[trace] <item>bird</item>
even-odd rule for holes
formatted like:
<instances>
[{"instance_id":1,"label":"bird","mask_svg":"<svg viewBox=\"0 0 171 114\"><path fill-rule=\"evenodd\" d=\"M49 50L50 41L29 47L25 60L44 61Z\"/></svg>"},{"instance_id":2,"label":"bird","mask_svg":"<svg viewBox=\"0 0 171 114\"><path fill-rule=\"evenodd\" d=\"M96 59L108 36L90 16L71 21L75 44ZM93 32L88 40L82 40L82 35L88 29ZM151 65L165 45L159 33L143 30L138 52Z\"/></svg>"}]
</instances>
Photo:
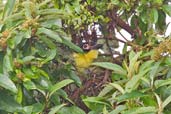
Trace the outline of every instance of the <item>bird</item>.
<instances>
[{"instance_id":1,"label":"bird","mask_svg":"<svg viewBox=\"0 0 171 114\"><path fill-rule=\"evenodd\" d=\"M90 50L89 52L85 53L74 53L73 55L75 63L77 69L82 70L86 69L90 66L94 59L96 59L98 56L98 50Z\"/></svg>"}]
</instances>

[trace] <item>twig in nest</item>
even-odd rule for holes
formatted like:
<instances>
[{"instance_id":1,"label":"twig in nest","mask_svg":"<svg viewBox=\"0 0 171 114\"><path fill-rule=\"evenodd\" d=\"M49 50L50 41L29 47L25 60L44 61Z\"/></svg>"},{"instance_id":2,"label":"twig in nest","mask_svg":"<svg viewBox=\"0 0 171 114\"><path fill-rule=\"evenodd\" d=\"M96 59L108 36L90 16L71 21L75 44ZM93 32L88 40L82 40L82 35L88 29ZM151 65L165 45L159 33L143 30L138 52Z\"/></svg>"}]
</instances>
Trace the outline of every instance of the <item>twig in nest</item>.
<instances>
[{"instance_id":1,"label":"twig in nest","mask_svg":"<svg viewBox=\"0 0 171 114\"><path fill-rule=\"evenodd\" d=\"M109 76L109 72L110 74L109 70L105 70L105 74L102 82L104 83L108 80Z\"/></svg>"},{"instance_id":2,"label":"twig in nest","mask_svg":"<svg viewBox=\"0 0 171 114\"><path fill-rule=\"evenodd\" d=\"M105 70L105 72L102 82L97 85L96 88L98 88L104 84L105 83L106 83L109 78L109 72L110 74L109 70Z\"/></svg>"}]
</instances>

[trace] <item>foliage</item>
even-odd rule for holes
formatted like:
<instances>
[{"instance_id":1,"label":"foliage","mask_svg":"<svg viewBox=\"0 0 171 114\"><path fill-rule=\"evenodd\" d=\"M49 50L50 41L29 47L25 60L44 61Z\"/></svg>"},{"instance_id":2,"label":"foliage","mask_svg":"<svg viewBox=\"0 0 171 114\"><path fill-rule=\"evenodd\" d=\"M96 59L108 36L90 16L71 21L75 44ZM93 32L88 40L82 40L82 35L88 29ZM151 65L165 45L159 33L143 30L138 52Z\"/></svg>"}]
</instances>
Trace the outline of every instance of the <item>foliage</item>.
<instances>
[{"instance_id":1,"label":"foliage","mask_svg":"<svg viewBox=\"0 0 171 114\"><path fill-rule=\"evenodd\" d=\"M171 79L170 36L166 36L165 32L167 28L166 17L170 15L171 6L168 0L80 0L8 0L6 2L0 1L0 66L0 113L5 114L9 113L20 114L37 114L42 113L57 114L101 114L99 113L108 114L156 114L169 114L171 111L170 104L171 106ZM93 96L79 91L86 91L85 87L89 87L91 81L96 91L100 85L100 92L96 92ZM130 40L119 31L126 30L131 36L132 40ZM121 53L116 51L120 42L125 45ZM82 105L75 101L75 96L83 101ZM115 33L120 33L124 40L120 39ZM98 53L97 49L103 50L103 53ZM82 108L83 102L88 109ZM96 85L96 79L102 78ZM119 57L114 58L115 54ZM84 67L83 71L80 67Z\"/></svg>"}]
</instances>

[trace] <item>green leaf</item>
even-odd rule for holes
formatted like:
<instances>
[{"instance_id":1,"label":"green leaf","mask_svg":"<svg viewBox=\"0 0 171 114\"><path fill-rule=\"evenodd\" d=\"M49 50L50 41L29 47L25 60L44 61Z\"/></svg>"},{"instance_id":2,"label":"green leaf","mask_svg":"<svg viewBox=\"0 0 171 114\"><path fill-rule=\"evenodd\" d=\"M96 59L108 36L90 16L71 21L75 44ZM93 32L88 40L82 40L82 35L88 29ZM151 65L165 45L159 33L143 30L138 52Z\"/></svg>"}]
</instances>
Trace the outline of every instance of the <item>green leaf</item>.
<instances>
[{"instance_id":1,"label":"green leaf","mask_svg":"<svg viewBox=\"0 0 171 114\"><path fill-rule=\"evenodd\" d=\"M58 28L62 28L62 19L50 19L52 20L47 20L41 23L41 26L45 28L53 28L54 26Z\"/></svg>"},{"instance_id":2,"label":"green leaf","mask_svg":"<svg viewBox=\"0 0 171 114\"><path fill-rule=\"evenodd\" d=\"M147 95L149 96L141 97L141 101L143 102L143 106L157 106L158 105L156 100L154 96L149 94Z\"/></svg>"},{"instance_id":3,"label":"green leaf","mask_svg":"<svg viewBox=\"0 0 171 114\"><path fill-rule=\"evenodd\" d=\"M158 15L159 15L157 24L156 25L156 26L159 31L159 32L163 33L165 31L162 31L166 29L166 13L164 11L160 10L158 10Z\"/></svg>"},{"instance_id":4,"label":"green leaf","mask_svg":"<svg viewBox=\"0 0 171 114\"><path fill-rule=\"evenodd\" d=\"M27 106L23 107L23 112L25 112L27 114L31 114L33 109L33 106Z\"/></svg>"},{"instance_id":5,"label":"green leaf","mask_svg":"<svg viewBox=\"0 0 171 114\"><path fill-rule=\"evenodd\" d=\"M157 112L157 109L155 107L149 106L147 107L139 107L133 108L129 110L122 113L123 114L141 114L151 113L155 112L153 113Z\"/></svg>"},{"instance_id":6,"label":"green leaf","mask_svg":"<svg viewBox=\"0 0 171 114\"><path fill-rule=\"evenodd\" d=\"M32 82L32 81L28 80L24 82L24 87L29 90L37 89L36 85Z\"/></svg>"},{"instance_id":7,"label":"green leaf","mask_svg":"<svg viewBox=\"0 0 171 114\"><path fill-rule=\"evenodd\" d=\"M39 36L40 39L46 44L47 44L48 47L52 49L56 48L56 47L55 43L52 42L54 41L52 41L46 37L44 36Z\"/></svg>"},{"instance_id":8,"label":"green leaf","mask_svg":"<svg viewBox=\"0 0 171 114\"><path fill-rule=\"evenodd\" d=\"M48 57L44 60L41 62L43 64L55 58L56 54L57 54L57 50L56 49L52 49L48 51L47 54Z\"/></svg>"},{"instance_id":9,"label":"green leaf","mask_svg":"<svg viewBox=\"0 0 171 114\"><path fill-rule=\"evenodd\" d=\"M26 63L31 61L36 58L33 56L25 56L22 60L23 63Z\"/></svg>"},{"instance_id":10,"label":"green leaf","mask_svg":"<svg viewBox=\"0 0 171 114\"><path fill-rule=\"evenodd\" d=\"M10 15L11 15L15 4L15 0L7 0L7 2L3 11L3 19L4 19Z\"/></svg>"},{"instance_id":11,"label":"green leaf","mask_svg":"<svg viewBox=\"0 0 171 114\"><path fill-rule=\"evenodd\" d=\"M103 114L109 114L108 110L107 109L105 105L103 109Z\"/></svg>"},{"instance_id":12,"label":"green leaf","mask_svg":"<svg viewBox=\"0 0 171 114\"><path fill-rule=\"evenodd\" d=\"M33 4L34 5L33 3L29 1L26 1L21 4L25 7L25 15L27 19L31 19L32 17L32 11L33 9L34 10L33 6L34 8ZM32 5L32 10L31 7L30 6Z\"/></svg>"},{"instance_id":13,"label":"green leaf","mask_svg":"<svg viewBox=\"0 0 171 114\"><path fill-rule=\"evenodd\" d=\"M74 81L70 79L66 79L62 81L57 83L50 88L50 92L49 96L50 96L56 91L71 83L75 82Z\"/></svg>"},{"instance_id":14,"label":"green leaf","mask_svg":"<svg viewBox=\"0 0 171 114\"><path fill-rule=\"evenodd\" d=\"M43 28L38 28L37 32L38 36L40 34L44 34L53 39L57 42L63 43L62 42L62 40L59 35L55 32L49 29Z\"/></svg>"},{"instance_id":15,"label":"green leaf","mask_svg":"<svg viewBox=\"0 0 171 114\"><path fill-rule=\"evenodd\" d=\"M166 57L164 60L164 63L169 66L171 66L171 58L170 57Z\"/></svg>"},{"instance_id":16,"label":"green leaf","mask_svg":"<svg viewBox=\"0 0 171 114\"><path fill-rule=\"evenodd\" d=\"M170 85L171 83L171 79L166 79L168 80L156 80L154 84L156 88L162 87L163 86Z\"/></svg>"},{"instance_id":17,"label":"green leaf","mask_svg":"<svg viewBox=\"0 0 171 114\"><path fill-rule=\"evenodd\" d=\"M153 23L156 23L158 20L158 12L156 8L152 8L150 11L150 15L149 13L150 17L150 21Z\"/></svg>"},{"instance_id":18,"label":"green leaf","mask_svg":"<svg viewBox=\"0 0 171 114\"><path fill-rule=\"evenodd\" d=\"M142 52L139 52L135 54L135 52L131 51L129 55L129 64L130 62L129 67L127 78L128 76L129 78L133 76L131 75L134 75L135 69L138 69L136 68L135 67L135 66L138 62L138 58L139 58Z\"/></svg>"},{"instance_id":19,"label":"green leaf","mask_svg":"<svg viewBox=\"0 0 171 114\"><path fill-rule=\"evenodd\" d=\"M80 79L76 74L75 72L71 71L69 75L70 78L75 81L75 83L79 86L83 85L82 84L81 80Z\"/></svg>"},{"instance_id":20,"label":"green leaf","mask_svg":"<svg viewBox=\"0 0 171 114\"><path fill-rule=\"evenodd\" d=\"M111 106L105 101L106 100L102 97L89 97L85 98L81 101L86 102L88 102L100 104Z\"/></svg>"},{"instance_id":21,"label":"green leaf","mask_svg":"<svg viewBox=\"0 0 171 114\"><path fill-rule=\"evenodd\" d=\"M28 29L23 32L23 37L25 38L29 38L27 39L31 38L31 34L32 32L30 27L29 29Z\"/></svg>"},{"instance_id":22,"label":"green leaf","mask_svg":"<svg viewBox=\"0 0 171 114\"><path fill-rule=\"evenodd\" d=\"M14 93L17 93L18 91L15 85L7 75L1 74L0 75L0 86L4 88L9 90Z\"/></svg>"},{"instance_id":23,"label":"green leaf","mask_svg":"<svg viewBox=\"0 0 171 114\"><path fill-rule=\"evenodd\" d=\"M4 24L2 23L0 23L0 31L2 31L2 29L4 26Z\"/></svg>"},{"instance_id":24,"label":"green leaf","mask_svg":"<svg viewBox=\"0 0 171 114\"><path fill-rule=\"evenodd\" d=\"M13 112L11 113L21 111L22 109L21 105L20 105L15 101L13 96L9 95L7 92L3 91L1 91L0 94L0 99L1 97L0 102L0 110L3 110L9 112Z\"/></svg>"},{"instance_id":25,"label":"green leaf","mask_svg":"<svg viewBox=\"0 0 171 114\"><path fill-rule=\"evenodd\" d=\"M57 99L54 98L58 96L58 97L61 97L67 101L69 101L71 104L75 104L71 99L69 99L67 93L63 89L60 89L54 93L55 93L51 96L51 99L55 99L56 101ZM59 102L57 101L56 103L59 104L60 101ZM60 100L60 98L58 100ZM58 102L58 103L57 102Z\"/></svg>"},{"instance_id":26,"label":"green leaf","mask_svg":"<svg viewBox=\"0 0 171 114\"><path fill-rule=\"evenodd\" d=\"M46 4L52 1L50 0L45 0L43 1L39 4L38 5L39 8L45 5L48 5Z\"/></svg>"},{"instance_id":27,"label":"green leaf","mask_svg":"<svg viewBox=\"0 0 171 114\"><path fill-rule=\"evenodd\" d=\"M152 23L156 23L158 20L158 15L159 17L158 12L159 11L155 8L148 9L144 8L142 12L140 13L140 17L142 21L144 24L145 27L147 23L148 24L149 21L152 25ZM142 27L144 25L141 25L141 29ZM143 29L143 31L144 31L144 30Z\"/></svg>"},{"instance_id":28,"label":"green leaf","mask_svg":"<svg viewBox=\"0 0 171 114\"><path fill-rule=\"evenodd\" d=\"M24 36L24 33L22 32L19 33L18 32L14 38L13 38L15 46L15 47L19 44L20 44Z\"/></svg>"},{"instance_id":29,"label":"green leaf","mask_svg":"<svg viewBox=\"0 0 171 114\"><path fill-rule=\"evenodd\" d=\"M3 61L3 71L6 72L13 71L12 57L12 56L11 52L12 54L11 50L7 49L7 54L4 56Z\"/></svg>"},{"instance_id":30,"label":"green leaf","mask_svg":"<svg viewBox=\"0 0 171 114\"><path fill-rule=\"evenodd\" d=\"M47 9L49 8L45 9L38 10L40 11L38 13L41 15L52 15L52 14L56 16L56 19L60 18L59 17L63 19L64 18L71 16L69 13L62 10L61 10L54 8Z\"/></svg>"},{"instance_id":31,"label":"green leaf","mask_svg":"<svg viewBox=\"0 0 171 114\"><path fill-rule=\"evenodd\" d=\"M149 69L145 69L147 70L142 71L138 74L133 76L126 84L125 88L127 92L131 92L133 90L138 86L135 85L139 84L140 79L149 71Z\"/></svg>"},{"instance_id":32,"label":"green leaf","mask_svg":"<svg viewBox=\"0 0 171 114\"><path fill-rule=\"evenodd\" d=\"M29 90L34 90L34 89L39 91L40 92L44 95L46 94L45 91L42 90L38 88L35 84L35 83L30 80L27 80L27 78L24 82L24 87Z\"/></svg>"},{"instance_id":33,"label":"green leaf","mask_svg":"<svg viewBox=\"0 0 171 114\"><path fill-rule=\"evenodd\" d=\"M108 114L119 114L127 108L125 105L120 105L118 106L111 112Z\"/></svg>"},{"instance_id":34,"label":"green leaf","mask_svg":"<svg viewBox=\"0 0 171 114\"><path fill-rule=\"evenodd\" d=\"M161 61L157 62L154 64L155 65L151 67L150 76L152 83L151 81L152 85L154 82L153 83L155 76L156 78L158 71L159 73L159 66L160 68Z\"/></svg>"},{"instance_id":35,"label":"green leaf","mask_svg":"<svg viewBox=\"0 0 171 114\"><path fill-rule=\"evenodd\" d=\"M50 88L52 85L50 80L48 80L48 78L41 76L38 80L37 82L39 82L40 85L42 89L46 90ZM37 85L38 85L39 84L37 84Z\"/></svg>"},{"instance_id":36,"label":"green leaf","mask_svg":"<svg viewBox=\"0 0 171 114\"><path fill-rule=\"evenodd\" d=\"M47 78L48 80L49 78L48 72L47 74L44 70L37 68L35 69L35 73L36 71L41 75Z\"/></svg>"},{"instance_id":37,"label":"green leaf","mask_svg":"<svg viewBox=\"0 0 171 114\"><path fill-rule=\"evenodd\" d=\"M171 101L171 95L165 99L162 104L163 110Z\"/></svg>"},{"instance_id":38,"label":"green leaf","mask_svg":"<svg viewBox=\"0 0 171 114\"><path fill-rule=\"evenodd\" d=\"M95 62L91 64L94 65L104 68L111 70L113 70L115 73L123 75L127 75L127 72L121 67L119 65L108 62Z\"/></svg>"},{"instance_id":39,"label":"green leaf","mask_svg":"<svg viewBox=\"0 0 171 114\"><path fill-rule=\"evenodd\" d=\"M98 96L98 97L102 97L106 95L108 93L113 90L113 87L112 86L108 84L108 85L105 86L100 92Z\"/></svg>"},{"instance_id":40,"label":"green leaf","mask_svg":"<svg viewBox=\"0 0 171 114\"><path fill-rule=\"evenodd\" d=\"M75 106L71 106L73 107L63 107L60 111L59 109L58 114L86 114L83 110Z\"/></svg>"},{"instance_id":41,"label":"green leaf","mask_svg":"<svg viewBox=\"0 0 171 114\"><path fill-rule=\"evenodd\" d=\"M101 97L86 97L88 98L83 98L83 100L82 100L88 108L99 113L102 112L102 111L105 105L106 106L111 107L109 103L107 102L105 98Z\"/></svg>"},{"instance_id":42,"label":"green leaf","mask_svg":"<svg viewBox=\"0 0 171 114\"><path fill-rule=\"evenodd\" d=\"M162 7L163 11L169 15L170 17L171 15L171 5L163 5Z\"/></svg>"},{"instance_id":43,"label":"green leaf","mask_svg":"<svg viewBox=\"0 0 171 114\"><path fill-rule=\"evenodd\" d=\"M117 5L121 2L118 0L111 0L111 3L115 5Z\"/></svg>"},{"instance_id":44,"label":"green leaf","mask_svg":"<svg viewBox=\"0 0 171 114\"><path fill-rule=\"evenodd\" d=\"M148 27L148 24L143 22L141 18L141 17L138 18L139 26L139 27L143 34L147 31Z\"/></svg>"},{"instance_id":45,"label":"green leaf","mask_svg":"<svg viewBox=\"0 0 171 114\"><path fill-rule=\"evenodd\" d=\"M22 103L23 97L22 87L19 85L17 86L18 92L16 97L16 101L20 104Z\"/></svg>"},{"instance_id":46,"label":"green leaf","mask_svg":"<svg viewBox=\"0 0 171 114\"><path fill-rule=\"evenodd\" d=\"M150 61L147 61L143 63L142 64L139 69L141 71L148 69L153 65L154 61L152 60L148 60Z\"/></svg>"},{"instance_id":47,"label":"green leaf","mask_svg":"<svg viewBox=\"0 0 171 114\"><path fill-rule=\"evenodd\" d=\"M162 108L161 104L162 106L162 101L158 94L154 93L155 96L157 100L158 107L161 108Z\"/></svg>"},{"instance_id":48,"label":"green leaf","mask_svg":"<svg viewBox=\"0 0 171 114\"><path fill-rule=\"evenodd\" d=\"M137 91L133 91L129 93L126 93L116 98L119 102L120 102L133 99L135 98L139 98L142 97L147 96L147 95L141 92Z\"/></svg>"},{"instance_id":49,"label":"green leaf","mask_svg":"<svg viewBox=\"0 0 171 114\"><path fill-rule=\"evenodd\" d=\"M59 110L67 104L62 104L51 108L49 113L47 114L54 114L58 113Z\"/></svg>"},{"instance_id":50,"label":"green leaf","mask_svg":"<svg viewBox=\"0 0 171 114\"><path fill-rule=\"evenodd\" d=\"M136 55L137 54L133 51L132 50L129 54L129 61L131 61ZM139 57L139 56L138 55L138 57Z\"/></svg>"},{"instance_id":51,"label":"green leaf","mask_svg":"<svg viewBox=\"0 0 171 114\"><path fill-rule=\"evenodd\" d=\"M140 13L140 17L143 23L147 24L148 23L147 10L145 9Z\"/></svg>"},{"instance_id":52,"label":"green leaf","mask_svg":"<svg viewBox=\"0 0 171 114\"><path fill-rule=\"evenodd\" d=\"M40 103L36 103L31 105L33 106L32 113L34 114L38 114L43 112L44 108L45 105L44 105Z\"/></svg>"},{"instance_id":53,"label":"green leaf","mask_svg":"<svg viewBox=\"0 0 171 114\"><path fill-rule=\"evenodd\" d=\"M83 50L81 48L74 44L70 41L68 39L62 38L62 43L69 47L75 51L79 53L83 53Z\"/></svg>"},{"instance_id":54,"label":"green leaf","mask_svg":"<svg viewBox=\"0 0 171 114\"><path fill-rule=\"evenodd\" d=\"M121 92L123 95L125 91L124 90L122 87L123 86L118 85L120 84L114 83L109 83L109 85L115 88L120 92Z\"/></svg>"}]
</instances>

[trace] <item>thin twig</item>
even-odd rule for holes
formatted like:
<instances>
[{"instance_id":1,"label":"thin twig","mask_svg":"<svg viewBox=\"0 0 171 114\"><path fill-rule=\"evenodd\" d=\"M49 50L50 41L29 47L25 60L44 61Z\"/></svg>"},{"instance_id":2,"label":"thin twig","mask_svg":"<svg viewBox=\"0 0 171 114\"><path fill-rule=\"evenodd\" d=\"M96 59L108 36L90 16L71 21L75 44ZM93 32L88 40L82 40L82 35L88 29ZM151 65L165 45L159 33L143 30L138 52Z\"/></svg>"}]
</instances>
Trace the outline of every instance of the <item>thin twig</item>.
<instances>
[{"instance_id":1,"label":"thin twig","mask_svg":"<svg viewBox=\"0 0 171 114\"><path fill-rule=\"evenodd\" d=\"M128 42L130 41L128 40L127 39L120 31L119 31L117 27L116 28L117 32Z\"/></svg>"},{"instance_id":2,"label":"thin twig","mask_svg":"<svg viewBox=\"0 0 171 114\"><path fill-rule=\"evenodd\" d=\"M106 44L112 57L112 58L114 62L113 54L112 50L109 44L108 38L106 36Z\"/></svg>"}]
</instances>

